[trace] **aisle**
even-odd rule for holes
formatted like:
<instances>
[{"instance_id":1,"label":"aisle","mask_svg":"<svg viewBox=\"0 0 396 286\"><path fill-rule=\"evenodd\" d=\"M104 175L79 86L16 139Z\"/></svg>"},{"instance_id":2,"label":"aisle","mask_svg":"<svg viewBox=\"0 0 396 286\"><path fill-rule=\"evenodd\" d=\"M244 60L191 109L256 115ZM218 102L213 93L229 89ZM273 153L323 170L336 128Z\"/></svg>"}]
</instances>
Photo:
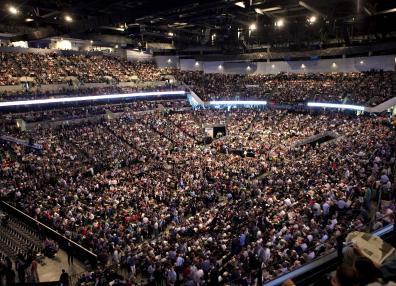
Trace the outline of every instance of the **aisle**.
<instances>
[{"instance_id":1,"label":"aisle","mask_svg":"<svg viewBox=\"0 0 396 286\"><path fill-rule=\"evenodd\" d=\"M58 281L61 273L64 268L73 280L78 278L83 272L87 271L84 264L74 257L74 264L69 266L66 252L60 249L54 258L50 258L46 257L44 259L44 265L39 264L38 269L39 276L40 282L45 282Z\"/></svg>"}]
</instances>

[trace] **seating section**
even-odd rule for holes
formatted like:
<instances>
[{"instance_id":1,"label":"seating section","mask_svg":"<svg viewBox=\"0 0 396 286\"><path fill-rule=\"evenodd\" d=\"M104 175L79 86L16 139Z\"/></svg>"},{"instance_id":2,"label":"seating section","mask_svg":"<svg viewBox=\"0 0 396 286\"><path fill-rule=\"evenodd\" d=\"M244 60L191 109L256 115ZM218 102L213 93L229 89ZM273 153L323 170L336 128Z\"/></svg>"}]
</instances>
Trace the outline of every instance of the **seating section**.
<instances>
[{"instance_id":1,"label":"seating section","mask_svg":"<svg viewBox=\"0 0 396 286\"><path fill-rule=\"evenodd\" d=\"M176 78L190 86L203 100L228 99L258 99L272 101L276 103L303 103L309 101L314 101L336 103L348 103L368 105L376 105L388 99L396 96L396 85L394 79L394 72L388 72L376 71L357 73L336 73L314 74L289 74L267 75L247 75L207 74L197 71L191 71L189 72L176 72Z\"/></svg>"},{"instance_id":2,"label":"seating section","mask_svg":"<svg viewBox=\"0 0 396 286\"><path fill-rule=\"evenodd\" d=\"M198 142L203 142L205 136L199 116L195 116L194 113L173 113L169 114L169 121L188 136L193 138L194 139Z\"/></svg>"},{"instance_id":3,"label":"seating section","mask_svg":"<svg viewBox=\"0 0 396 286\"><path fill-rule=\"evenodd\" d=\"M138 79L145 81L155 81L161 78L161 71L155 67L152 63L134 63L122 60L115 57L90 55L73 55L65 56L54 53L46 54L24 53L8 53L0 52L0 86L7 85L18 85L20 77L32 77L37 84L53 84L65 82L64 78L72 76L77 78L80 82L87 83L92 83L105 82L106 76L110 76L117 81L123 82L130 81L132 76L137 76Z\"/></svg>"},{"instance_id":4,"label":"seating section","mask_svg":"<svg viewBox=\"0 0 396 286\"><path fill-rule=\"evenodd\" d=\"M15 119L24 119L27 123L48 122L69 120L87 118L95 116L104 116L107 110L114 113L135 112L144 112L161 109L188 108L190 106L187 100L179 99L181 100L164 100L142 101L136 101L120 104L114 104L92 105L84 107L80 107L58 108L41 111L35 111L16 113L4 113L0 114L1 122L3 126L15 126Z\"/></svg>"},{"instance_id":5,"label":"seating section","mask_svg":"<svg viewBox=\"0 0 396 286\"><path fill-rule=\"evenodd\" d=\"M223 282L252 280L267 281L335 249L337 232L346 233L355 230L365 230L369 222L370 200L368 189L382 192L383 198L391 199L394 195L392 187L395 144L395 134L391 127L384 123L385 118L334 113L304 113L269 110L215 110L185 111L177 108L170 112L153 112L144 114L126 110L118 119L48 129L40 127L24 132L8 129L3 132L18 138L32 140L45 146L41 153L13 145L9 151L3 146L1 160L0 192L5 200L97 254L102 265L125 265L133 261L139 276L149 280L154 278L155 271L166 278L173 266L184 282L205 280L215 285L219 276ZM202 126L225 123L228 131L227 135L206 145L202 143L204 136ZM296 147L296 143L303 139L326 131L336 132L339 137L324 144L313 144ZM376 228L394 222L387 214L395 207L391 204L380 207Z\"/></svg>"},{"instance_id":6,"label":"seating section","mask_svg":"<svg viewBox=\"0 0 396 286\"><path fill-rule=\"evenodd\" d=\"M26 91L3 91L0 95L0 101L53 97L68 95L121 93L145 90L168 90L178 85L173 83L160 87L153 85L145 86L123 87L115 85L110 85L106 87L84 87L84 84L95 83L106 83L111 76L115 83L133 81L137 77L140 83L144 83L165 80L164 75L173 74L177 80L186 84L205 101L217 99L259 99L281 104L292 104L305 103L309 101L358 104L368 106L373 106L379 104L388 99L396 96L396 85L393 72L373 71L367 72L308 74L290 74L264 75L254 74L250 75L216 74L205 74L199 71L181 71L169 68L161 69L156 67L154 63L147 63L131 62L108 56L88 55L59 55L55 53L43 54L21 53L6 53L0 52L0 86L20 84L20 77L28 77L33 79L35 87L47 84L67 83L69 77L76 77L81 84L79 89L62 89L44 92L40 89L32 88Z\"/></svg>"},{"instance_id":7,"label":"seating section","mask_svg":"<svg viewBox=\"0 0 396 286\"><path fill-rule=\"evenodd\" d=\"M0 225L0 258L3 259L8 256L9 257L15 259L19 253L26 253L30 251L37 253L41 252L42 246L42 238L38 232L30 226L11 216L5 213L0 211L0 216L2 217L2 222ZM7 216L6 223L3 218Z\"/></svg>"}]
</instances>

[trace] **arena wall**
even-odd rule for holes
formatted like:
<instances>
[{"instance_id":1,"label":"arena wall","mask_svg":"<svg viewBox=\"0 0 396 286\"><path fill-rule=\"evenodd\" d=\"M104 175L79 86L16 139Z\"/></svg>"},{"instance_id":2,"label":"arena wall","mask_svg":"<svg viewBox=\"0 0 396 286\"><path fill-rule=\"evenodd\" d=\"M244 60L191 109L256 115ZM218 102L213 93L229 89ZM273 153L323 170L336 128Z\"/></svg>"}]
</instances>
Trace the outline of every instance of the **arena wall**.
<instances>
[{"instance_id":1,"label":"arena wall","mask_svg":"<svg viewBox=\"0 0 396 286\"><path fill-rule=\"evenodd\" d=\"M314 73L337 72L351 72L368 71L374 69L388 71L395 71L395 55L388 55L384 56L359 57L349 58L327 59L300 61L284 61L262 62L236 62L210 61L198 62L197 66L195 59L179 59L181 70L189 71L200 70L206 73L246 74L250 74L254 73L259 74L275 74L283 72L290 73ZM171 60L173 63L178 60L174 56ZM163 57L162 62L166 62L168 57ZM249 65L250 69L247 68Z\"/></svg>"}]
</instances>

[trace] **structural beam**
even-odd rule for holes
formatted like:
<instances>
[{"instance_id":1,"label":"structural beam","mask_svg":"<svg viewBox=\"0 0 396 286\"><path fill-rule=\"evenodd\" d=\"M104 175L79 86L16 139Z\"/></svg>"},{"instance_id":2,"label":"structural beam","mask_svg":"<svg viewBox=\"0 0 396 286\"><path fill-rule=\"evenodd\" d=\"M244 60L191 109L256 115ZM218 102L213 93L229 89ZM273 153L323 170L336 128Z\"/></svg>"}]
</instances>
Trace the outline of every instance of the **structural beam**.
<instances>
[{"instance_id":1,"label":"structural beam","mask_svg":"<svg viewBox=\"0 0 396 286\"><path fill-rule=\"evenodd\" d=\"M323 13L318 10L310 5L303 1L299 1L299 5L316 14L321 16L325 18L326 16L327 18L326 14Z\"/></svg>"},{"instance_id":2,"label":"structural beam","mask_svg":"<svg viewBox=\"0 0 396 286\"><path fill-rule=\"evenodd\" d=\"M396 8L392 8L392 9L385 10L377 12L376 11L376 15L386 14L396 12Z\"/></svg>"}]
</instances>

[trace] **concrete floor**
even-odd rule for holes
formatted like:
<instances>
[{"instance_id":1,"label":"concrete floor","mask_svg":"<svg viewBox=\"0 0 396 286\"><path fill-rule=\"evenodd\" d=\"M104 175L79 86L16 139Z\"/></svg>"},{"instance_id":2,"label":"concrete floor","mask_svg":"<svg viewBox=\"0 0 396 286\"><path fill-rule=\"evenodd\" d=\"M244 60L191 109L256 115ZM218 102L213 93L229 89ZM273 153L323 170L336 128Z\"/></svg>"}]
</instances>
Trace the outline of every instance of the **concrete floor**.
<instances>
[{"instance_id":1,"label":"concrete floor","mask_svg":"<svg viewBox=\"0 0 396 286\"><path fill-rule=\"evenodd\" d=\"M53 282L58 281L63 268L68 273L71 279L71 285L75 285L80 276L87 271L86 267L79 260L75 258L72 265L68 266L67 254L63 250L59 250L54 258L50 258L46 257L39 261L38 268L39 282ZM2 275L0 278L0 286L6 286L5 276ZM15 262L13 262L13 268L15 272L16 277L15 278L17 283L19 282L17 273L15 270Z\"/></svg>"},{"instance_id":2,"label":"concrete floor","mask_svg":"<svg viewBox=\"0 0 396 286\"><path fill-rule=\"evenodd\" d=\"M78 260L79 259L74 258L74 262L73 265L68 266L68 261L66 252L60 249L54 258L45 257L42 263L40 263L38 267L38 271L40 282L47 282L58 281L61 273L62 273L62 269L65 269L72 279L78 279L82 273L86 272L86 269L83 263Z\"/></svg>"}]
</instances>

